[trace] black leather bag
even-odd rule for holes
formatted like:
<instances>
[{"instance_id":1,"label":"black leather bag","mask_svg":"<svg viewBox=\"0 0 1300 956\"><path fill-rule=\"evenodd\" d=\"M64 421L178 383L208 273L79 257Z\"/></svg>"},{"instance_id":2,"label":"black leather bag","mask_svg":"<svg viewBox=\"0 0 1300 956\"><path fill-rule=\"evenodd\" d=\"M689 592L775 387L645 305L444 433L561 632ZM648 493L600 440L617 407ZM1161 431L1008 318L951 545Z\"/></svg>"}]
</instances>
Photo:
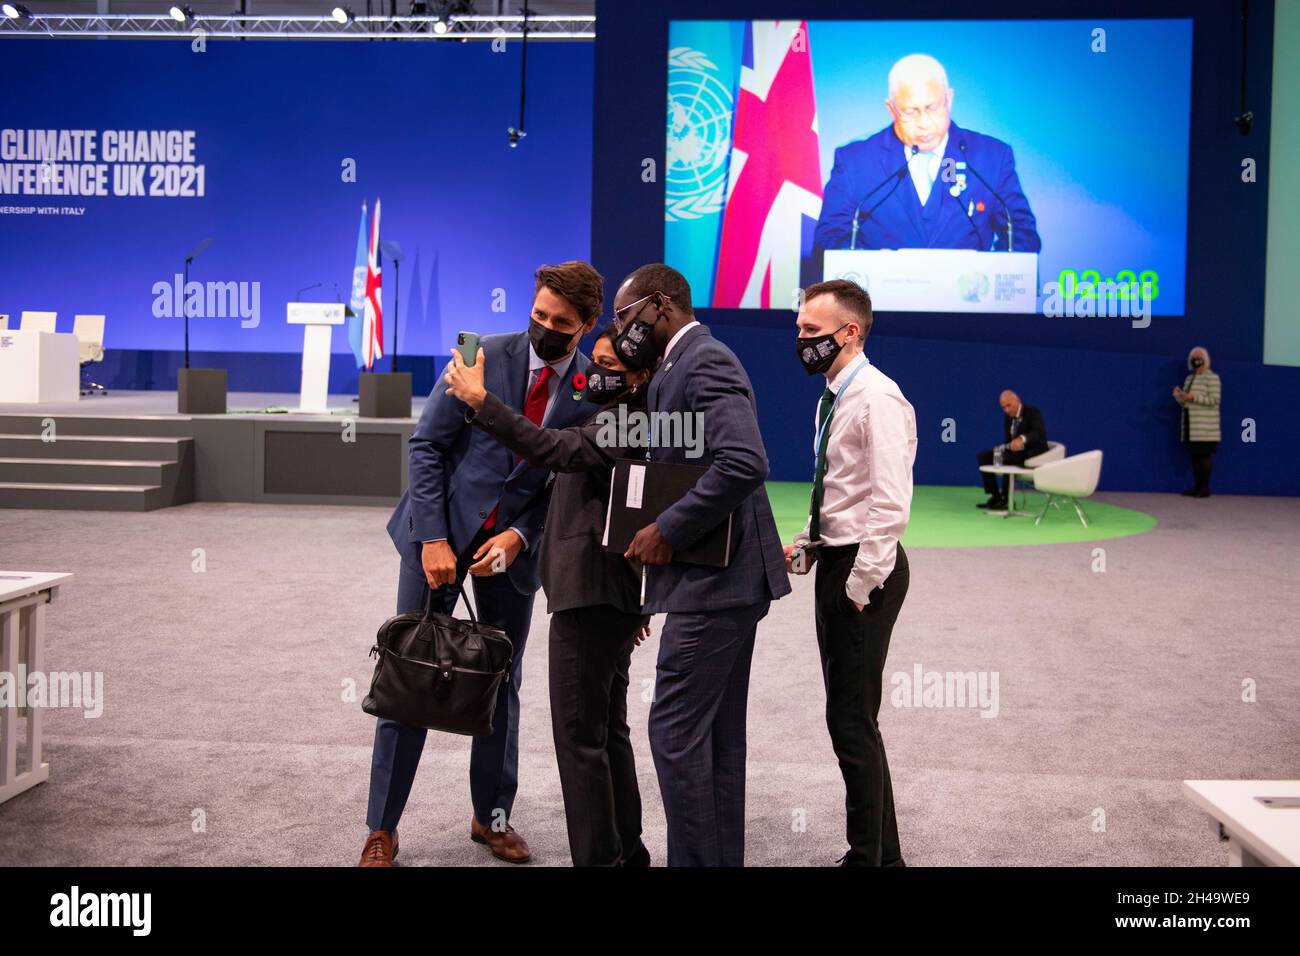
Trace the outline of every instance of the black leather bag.
<instances>
[{"instance_id":1,"label":"black leather bag","mask_svg":"<svg viewBox=\"0 0 1300 956\"><path fill-rule=\"evenodd\" d=\"M431 609L432 591L426 599L425 610L395 616L382 624L369 656L378 657L369 691L361 704L367 714L428 729L473 736L491 734L498 693L502 680L509 680L514 647L503 630L478 622L462 590L460 594L471 617L468 622Z\"/></svg>"}]
</instances>

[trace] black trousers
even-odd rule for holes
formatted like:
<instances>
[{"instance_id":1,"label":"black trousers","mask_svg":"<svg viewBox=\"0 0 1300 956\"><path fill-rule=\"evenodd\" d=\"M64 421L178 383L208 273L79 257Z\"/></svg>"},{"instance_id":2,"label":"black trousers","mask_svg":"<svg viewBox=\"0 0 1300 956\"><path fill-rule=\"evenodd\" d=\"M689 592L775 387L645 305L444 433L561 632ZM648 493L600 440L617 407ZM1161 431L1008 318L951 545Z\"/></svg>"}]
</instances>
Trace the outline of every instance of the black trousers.
<instances>
[{"instance_id":1,"label":"black trousers","mask_svg":"<svg viewBox=\"0 0 1300 956\"><path fill-rule=\"evenodd\" d=\"M572 859L574 866L615 866L628 860L634 864L648 857L642 843L641 803L627 717L627 700L630 660L637 634L646 618L606 604L554 612L551 619L549 649L549 682L553 732Z\"/></svg>"},{"instance_id":2,"label":"black trousers","mask_svg":"<svg viewBox=\"0 0 1300 956\"><path fill-rule=\"evenodd\" d=\"M990 497L1005 497L1006 476L992 474L985 472L981 472L984 490ZM1002 464L1009 465L1022 466L1027 456L1023 450L1019 452L1007 449L1003 451ZM981 466L994 464L994 454L992 449L978 452L978 463Z\"/></svg>"},{"instance_id":3,"label":"black trousers","mask_svg":"<svg viewBox=\"0 0 1300 956\"><path fill-rule=\"evenodd\" d=\"M826 709L827 725L845 784L848 850L844 865L870 866L902 865L890 775L877 720L882 696L883 670L894 625L910 585L908 559L901 545L897 549L896 565L884 584L871 592L868 605L859 613L843 590L857 552L857 545L821 548L817 558L815 586L815 622L827 698Z\"/></svg>"},{"instance_id":4,"label":"black trousers","mask_svg":"<svg viewBox=\"0 0 1300 956\"><path fill-rule=\"evenodd\" d=\"M1194 478L1194 492L1209 492L1209 487L1212 468L1213 457L1217 448L1217 442L1209 441L1187 442Z\"/></svg>"}]
</instances>

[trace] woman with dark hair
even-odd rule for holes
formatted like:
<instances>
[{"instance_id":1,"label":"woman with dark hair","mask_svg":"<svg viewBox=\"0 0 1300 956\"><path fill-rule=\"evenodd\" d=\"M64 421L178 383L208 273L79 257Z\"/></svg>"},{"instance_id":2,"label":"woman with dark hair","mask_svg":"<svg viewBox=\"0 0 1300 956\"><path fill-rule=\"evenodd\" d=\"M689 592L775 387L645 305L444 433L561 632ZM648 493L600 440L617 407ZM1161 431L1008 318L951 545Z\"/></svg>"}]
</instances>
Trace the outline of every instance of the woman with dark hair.
<instances>
[{"instance_id":1,"label":"woman with dark hair","mask_svg":"<svg viewBox=\"0 0 1300 956\"><path fill-rule=\"evenodd\" d=\"M575 866L648 866L651 858L641 839L641 803L626 713L630 660L633 649L649 634L648 617L640 612L641 569L620 555L605 551L602 545L610 478L615 461L622 457L644 457L644 452L608 441L617 431L601 422L626 421L618 406L626 406L626 415L644 411L649 372L630 369L616 355L612 342L621 327L615 322L601 332L592 350L593 362L584 381L577 375L557 397L571 390L575 400L584 392L603 407L587 423L563 429L540 428L485 389L482 355L469 367L455 351L446 372L447 392L470 406L470 420L528 463L557 471L540 547L539 572L551 616L549 642L549 683L553 731L572 859Z\"/></svg>"},{"instance_id":2,"label":"woman with dark hair","mask_svg":"<svg viewBox=\"0 0 1300 956\"><path fill-rule=\"evenodd\" d=\"M1218 374L1210 370L1210 358L1206 349L1198 346L1190 350L1188 357L1189 374L1181 387L1174 387L1173 394L1182 407L1180 418L1181 439L1187 446L1190 455L1194 477L1194 487L1182 492L1185 497L1210 498L1209 487L1213 456L1221 439L1220 420L1221 385Z\"/></svg>"}]
</instances>

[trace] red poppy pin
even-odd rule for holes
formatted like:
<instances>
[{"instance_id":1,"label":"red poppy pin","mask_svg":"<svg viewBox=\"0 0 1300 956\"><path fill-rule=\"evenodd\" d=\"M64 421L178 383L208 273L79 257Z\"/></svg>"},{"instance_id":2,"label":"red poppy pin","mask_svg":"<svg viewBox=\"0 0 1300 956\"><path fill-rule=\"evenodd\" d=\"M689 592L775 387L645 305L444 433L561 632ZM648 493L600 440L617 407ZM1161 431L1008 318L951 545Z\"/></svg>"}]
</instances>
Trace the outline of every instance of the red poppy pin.
<instances>
[{"instance_id":1,"label":"red poppy pin","mask_svg":"<svg viewBox=\"0 0 1300 956\"><path fill-rule=\"evenodd\" d=\"M586 376L579 372L572 375L571 384L573 389L572 398L576 401L582 398L587 382Z\"/></svg>"}]
</instances>

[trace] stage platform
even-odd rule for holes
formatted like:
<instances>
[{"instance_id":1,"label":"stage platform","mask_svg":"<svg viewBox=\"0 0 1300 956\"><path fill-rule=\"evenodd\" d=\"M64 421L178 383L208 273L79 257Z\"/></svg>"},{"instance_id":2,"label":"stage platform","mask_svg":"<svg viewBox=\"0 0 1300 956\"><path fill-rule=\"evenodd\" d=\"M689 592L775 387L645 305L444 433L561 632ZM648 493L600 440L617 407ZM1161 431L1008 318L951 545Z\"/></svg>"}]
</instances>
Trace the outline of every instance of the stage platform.
<instances>
[{"instance_id":1,"label":"stage platform","mask_svg":"<svg viewBox=\"0 0 1300 956\"><path fill-rule=\"evenodd\" d=\"M72 402L25 405L0 403L0 507L145 511L191 501L390 505L399 498L406 485L406 445L422 400L412 400L412 417L405 419L360 418L352 395L330 395L328 414L296 413L297 394L232 392L225 415L178 415L175 391L122 391Z\"/></svg>"}]
</instances>

